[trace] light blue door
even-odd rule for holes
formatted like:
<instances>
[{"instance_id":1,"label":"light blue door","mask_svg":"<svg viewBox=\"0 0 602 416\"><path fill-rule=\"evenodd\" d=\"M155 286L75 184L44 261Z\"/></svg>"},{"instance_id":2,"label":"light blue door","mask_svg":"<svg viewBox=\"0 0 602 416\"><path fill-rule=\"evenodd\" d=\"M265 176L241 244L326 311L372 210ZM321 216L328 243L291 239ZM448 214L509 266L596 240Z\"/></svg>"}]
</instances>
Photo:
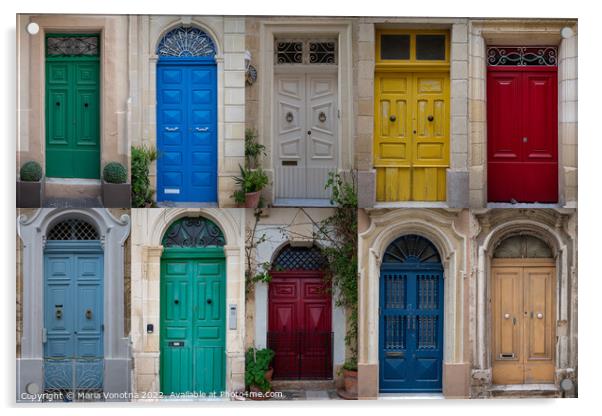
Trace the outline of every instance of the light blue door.
<instances>
[{"instance_id":1,"label":"light blue door","mask_svg":"<svg viewBox=\"0 0 602 416\"><path fill-rule=\"evenodd\" d=\"M381 267L380 286L379 354L380 392L440 392L442 387L443 319L443 270L438 252L434 246L425 238L415 235L408 235L399 238L392 243L385 253Z\"/></svg>"},{"instance_id":2,"label":"light blue door","mask_svg":"<svg viewBox=\"0 0 602 416\"><path fill-rule=\"evenodd\" d=\"M99 241L48 241L45 249L44 262L44 386L45 391L94 390L102 390L103 384L103 257L102 248Z\"/></svg>"},{"instance_id":3,"label":"light blue door","mask_svg":"<svg viewBox=\"0 0 602 416\"><path fill-rule=\"evenodd\" d=\"M158 160L158 183L157 200L179 202L217 202L217 89L216 66L213 58L180 59L160 59L157 69L157 135L159 155Z\"/></svg>"}]
</instances>

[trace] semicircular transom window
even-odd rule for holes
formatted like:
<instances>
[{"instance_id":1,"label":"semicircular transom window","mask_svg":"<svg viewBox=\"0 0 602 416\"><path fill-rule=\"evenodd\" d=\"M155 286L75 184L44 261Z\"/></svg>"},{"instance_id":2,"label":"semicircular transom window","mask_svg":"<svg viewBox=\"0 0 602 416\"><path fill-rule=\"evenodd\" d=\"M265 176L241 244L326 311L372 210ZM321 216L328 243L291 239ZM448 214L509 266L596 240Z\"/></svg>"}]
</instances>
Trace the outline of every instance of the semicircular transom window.
<instances>
[{"instance_id":1,"label":"semicircular transom window","mask_svg":"<svg viewBox=\"0 0 602 416\"><path fill-rule=\"evenodd\" d=\"M215 223L208 219L203 217L184 217L171 224L163 237L162 242L163 247L179 247L183 248L190 247L200 247L225 246L225 239L221 230Z\"/></svg>"},{"instance_id":2,"label":"semicircular transom window","mask_svg":"<svg viewBox=\"0 0 602 416\"><path fill-rule=\"evenodd\" d=\"M80 219L71 218L61 221L54 225L47 235L47 240L98 240L99 236L94 226L87 222Z\"/></svg>"},{"instance_id":3,"label":"semicircular transom window","mask_svg":"<svg viewBox=\"0 0 602 416\"><path fill-rule=\"evenodd\" d=\"M168 57L201 57L205 56L212 57L216 54L216 49L213 40L204 32L198 28L190 27L178 27L165 34L158 45L157 51L157 55Z\"/></svg>"},{"instance_id":4,"label":"semicircular transom window","mask_svg":"<svg viewBox=\"0 0 602 416\"><path fill-rule=\"evenodd\" d=\"M431 264L436 264L441 262L439 254L435 246L427 239L418 235L411 234L400 237L393 241L389 246L384 254L383 261L385 263L420 264L420 263Z\"/></svg>"},{"instance_id":5,"label":"semicircular transom window","mask_svg":"<svg viewBox=\"0 0 602 416\"><path fill-rule=\"evenodd\" d=\"M307 247L295 247L287 244L280 252L272 264L272 269L276 271L293 270L322 270L327 263L325 258L319 248L315 246Z\"/></svg>"},{"instance_id":6,"label":"semicircular transom window","mask_svg":"<svg viewBox=\"0 0 602 416\"><path fill-rule=\"evenodd\" d=\"M549 245L539 238L529 235L515 235L505 239L495 248L493 258L552 258L553 254Z\"/></svg>"}]
</instances>

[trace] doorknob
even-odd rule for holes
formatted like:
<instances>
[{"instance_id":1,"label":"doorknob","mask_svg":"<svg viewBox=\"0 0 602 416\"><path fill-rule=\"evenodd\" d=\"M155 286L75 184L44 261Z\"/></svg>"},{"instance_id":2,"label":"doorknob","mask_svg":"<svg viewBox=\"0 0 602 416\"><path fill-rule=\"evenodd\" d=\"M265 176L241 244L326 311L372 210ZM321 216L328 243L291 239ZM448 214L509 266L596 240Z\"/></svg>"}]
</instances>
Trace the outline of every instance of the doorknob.
<instances>
[{"instance_id":1,"label":"doorknob","mask_svg":"<svg viewBox=\"0 0 602 416\"><path fill-rule=\"evenodd\" d=\"M84 106L85 107L87 108L89 105L88 103L85 103Z\"/></svg>"},{"instance_id":2,"label":"doorknob","mask_svg":"<svg viewBox=\"0 0 602 416\"><path fill-rule=\"evenodd\" d=\"M311 132L311 130L306 133L309 135L313 134Z\"/></svg>"},{"instance_id":3,"label":"doorknob","mask_svg":"<svg viewBox=\"0 0 602 416\"><path fill-rule=\"evenodd\" d=\"M175 299L174 302L177 306L179 304L179 300L177 299Z\"/></svg>"},{"instance_id":4,"label":"doorknob","mask_svg":"<svg viewBox=\"0 0 602 416\"><path fill-rule=\"evenodd\" d=\"M390 121L392 122L396 121L396 117L395 115L391 115L389 118Z\"/></svg>"},{"instance_id":5,"label":"doorknob","mask_svg":"<svg viewBox=\"0 0 602 416\"><path fill-rule=\"evenodd\" d=\"M207 299L207 304L211 305L212 303L212 299Z\"/></svg>"},{"instance_id":6,"label":"doorknob","mask_svg":"<svg viewBox=\"0 0 602 416\"><path fill-rule=\"evenodd\" d=\"M538 312L536 316L538 320L539 319L543 319L543 313L539 312Z\"/></svg>"},{"instance_id":7,"label":"doorknob","mask_svg":"<svg viewBox=\"0 0 602 416\"><path fill-rule=\"evenodd\" d=\"M432 122L434 119L433 115L429 115L427 118L429 122Z\"/></svg>"},{"instance_id":8,"label":"doorknob","mask_svg":"<svg viewBox=\"0 0 602 416\"><path fill-rule=\"evenodd\" d=\"M523 137L522 139L523 143L527 143L528 141L528 137Z\"/></svg>"},{"instance_id":9,"label":"doorknob","mask_svg":"<svg viewBox=\"0 0 602 416\"><path fill-rule=\"evenodd\" d=\"M507 314L504 314L504 319L510 319L511 315L509 313L505 313Z\"/></svg>"},{"instance_id":10,"label":"doorknob","mask_svg":"<svg viewBox=\"0 0 602 416\"><path fill-rule=\"evenodd\" d=\"M293 112L287 112L287 113L285 117L286 121L289 123L291 123L293 121L294 117L292 113Z\"/></svg>"},{"instance_id":11,"label":"doorknob","mask_svg":"<svg viewBox=\"0 0 602 416\"><path fill-rule=\"evenodd\" d=\"M92 311L91 309L87 309L85 312L85 316L88 320L92 319Z\"/></svg>"}]
</instances>

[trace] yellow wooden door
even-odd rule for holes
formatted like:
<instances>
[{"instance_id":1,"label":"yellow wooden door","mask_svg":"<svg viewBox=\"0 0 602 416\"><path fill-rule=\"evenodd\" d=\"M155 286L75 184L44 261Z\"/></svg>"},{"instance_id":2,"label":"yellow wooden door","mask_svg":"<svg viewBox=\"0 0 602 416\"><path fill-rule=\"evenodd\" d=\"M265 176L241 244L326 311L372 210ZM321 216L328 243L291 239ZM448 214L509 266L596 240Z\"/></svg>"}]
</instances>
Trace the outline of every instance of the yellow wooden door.
<instances>
[{"instance_id":1,"label":"yellow wooden door","mask_svg":"<svg viewBox=\"0 0 602 416\"><path fill-rule=\"evenodd\" d=\"M554 309L555 268L552 262L529 259L505 259L493 261L492 274L492 355L493 384L550 383L554 381L554 344L556 323Z\"/></svg>"},{"instance_id":2,"label":"yellow wooden door","mask_svg":"<svg viewBox=\"0 0 602 416\"><path fill-rule=\"evenodd\" d=\"M377 72L375 76L375 100L374 163L377 175L377 201L444 201L446 197L446 170L449 166L449 73L443 72Z\"/></svg>"}]
</instances>

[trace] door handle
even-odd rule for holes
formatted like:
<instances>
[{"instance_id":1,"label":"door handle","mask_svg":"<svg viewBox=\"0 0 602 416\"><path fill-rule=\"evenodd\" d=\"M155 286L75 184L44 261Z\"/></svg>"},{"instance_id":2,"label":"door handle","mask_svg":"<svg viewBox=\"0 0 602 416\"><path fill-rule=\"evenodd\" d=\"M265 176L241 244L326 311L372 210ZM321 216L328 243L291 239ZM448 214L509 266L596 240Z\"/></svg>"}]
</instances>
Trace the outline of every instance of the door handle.
<instances>
[{"instance_id":1,"label":"door handle","mask_svg":"<svg viewBox=\"0 0 602 416\"><path fill-rule=\"evenodd\" d=\"M194 129L198 132L206 132L210 129L207 127L197 127Z\"/></svg>"},{"instance_id":2,"label":"door handle","mask_svg":"<svg viewBox=\"0 0 602 416\"><path fill-rule=\"evenodd\" d=\"M543 315L544 317L543 313L539 312L536 314L537 319L543 319Z\"/></svg>"},{"instance_id":3,"label":"door handle","mask_svg":"<svg viewBox=\"0 0 602 416\"><path fill-rule=\"evenodd\" d=\"M517 322L516 318L514 316L513 318L513 325L515 326Z\"/></svg>"},{"instance_id":4,"label":"door handle","mask_svg":"<svg viewBox=\"0 0 602 416\"><path fill-rule=\"evenodd\" d=\"M523 143L527 143L528 141L528 137L523 137L522 139Z\"/></svg>"},{"instance_id":5,"label":"door handle","mask_svg":"<svg viewBox=\"0 0 602 416\"><path fill-rule=\"evenodd\" d=\"M179 127L165 127L165 130L168 131L172 132L174 131L178 131L179 129Z\"/></svg>"}]
</instances>

